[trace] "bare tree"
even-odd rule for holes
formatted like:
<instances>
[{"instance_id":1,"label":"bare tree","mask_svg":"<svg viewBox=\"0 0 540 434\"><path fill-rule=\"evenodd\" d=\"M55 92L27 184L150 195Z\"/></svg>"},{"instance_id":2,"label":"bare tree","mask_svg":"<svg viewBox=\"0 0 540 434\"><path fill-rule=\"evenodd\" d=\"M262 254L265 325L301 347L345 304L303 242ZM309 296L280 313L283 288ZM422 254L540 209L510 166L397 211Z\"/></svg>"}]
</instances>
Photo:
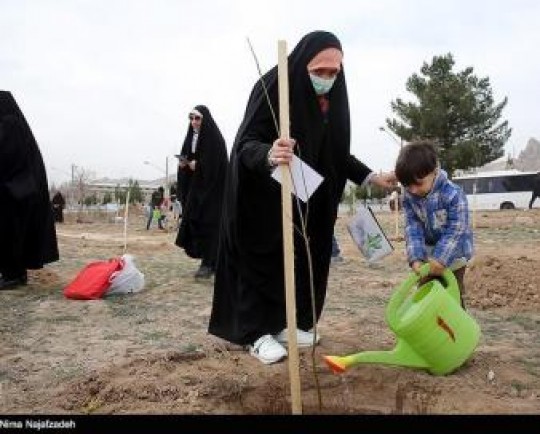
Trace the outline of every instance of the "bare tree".
<instances>
[{"instance_id":1,"label":"bare tree","mask_svg":"<svg viewBox=\"0 0 540 434\"><path fill-rule=\"evenodd\" d=\"M86 197L89 191L89 184L91 180L95 178L95 173L83 167L75 166L73 173L72 186L77 204L78 204L77 221L80 221L82 216L85 200Z\"/></svg>"}]
</instances>

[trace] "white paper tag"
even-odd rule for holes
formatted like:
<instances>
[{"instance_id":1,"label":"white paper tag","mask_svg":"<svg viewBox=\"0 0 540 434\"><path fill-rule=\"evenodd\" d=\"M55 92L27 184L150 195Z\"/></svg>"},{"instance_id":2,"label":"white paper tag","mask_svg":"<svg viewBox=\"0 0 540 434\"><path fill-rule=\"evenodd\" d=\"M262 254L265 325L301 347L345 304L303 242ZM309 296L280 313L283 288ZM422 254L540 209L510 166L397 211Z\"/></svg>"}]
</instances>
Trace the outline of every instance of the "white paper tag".
<instances>
[{"instance_id":1,"label":"white paper tag","mask_svg":"<svg viewBox=\"0 0 540 434\"><path fill-rule=\"evenodd\" d=\"M296 196L304 202L306 202L315 191L323 180L324 178L317 172L295 155L293 155L293 158L290 164L289 164L292 176L292 183L291 190ZM281 176L282 170L278 165L273 171L271 177L281 184Z\"/></svg>"}]
</instances>

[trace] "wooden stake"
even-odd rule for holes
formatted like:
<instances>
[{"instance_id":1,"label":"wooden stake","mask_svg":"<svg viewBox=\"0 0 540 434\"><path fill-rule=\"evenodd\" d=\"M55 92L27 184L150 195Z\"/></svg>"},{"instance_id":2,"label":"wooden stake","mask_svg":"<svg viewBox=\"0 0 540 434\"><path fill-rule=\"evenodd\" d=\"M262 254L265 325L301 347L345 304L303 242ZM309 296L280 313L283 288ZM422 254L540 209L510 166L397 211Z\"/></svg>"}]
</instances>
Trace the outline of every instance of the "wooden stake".
<instances>
[{"instance_id":1,"label":"wooden stake","mask_svg":"<svg viewBox=\"0 0 540 434\"><path fill-rule=\"evenodd\" d=\"M284 266L286 302L288 344L288 359L291 393L292 414L302 414L302 406L299 367L299 357L297 343L296 309L295 290L294 254L291 187L292 183L288 164L282 164L279 169L281 173L282 223L283 232ZM290 135L289 126L289 95L287 49L286 41L278 40L278 71L279 87L280 137L288 139Z\"/></svg>"},{"instance_id":2,"label":"wooden stake","mask_svg":"<svg viewBox=\"0 0 540 434\"><path fill-rule=\"evenodd\" d=\"M399 226L399 219L400 215L399 210L398 199L396 199L395 208L394 213L395 211L395 236L396 240L399 239L400 235Z\"/></svg>"},{"instance_id":3,"label":"wooden stake","mask_svg":"<svg viewBox=\"0 0 540 434\"><path fill-rule=\"evenodd\" d=\"M472 217L472 228L475 229L476 229L476 213L477 203L476 188L476 184L477 183L473 184L473 190Z\"/></svg>"},{"instance_id":4,"label":"wooden stake","mask_svg":"<svg viewBox=\"0 0 540 434\"><path fill-rule=\"evenodd\" d=\"M129 205L130 191L128 188L126 196L126 202L124 214L124 253L126 253L127 249L127 231L128 221Z\"/></svg>"},{"instance_id":5,"label":"wooden stake","mask_svg":"<svg viewBox=\"0 0 540 434\"><path fill-rule=\"evenodd\" d=\"M395 240L398 241L400 240L400 229L399 225L400 215L399 205L400 195L395 192L391 194L396 193L393 199L394 201L394 209L393 211L395 223Z\"/></svg>"}]
</instances>

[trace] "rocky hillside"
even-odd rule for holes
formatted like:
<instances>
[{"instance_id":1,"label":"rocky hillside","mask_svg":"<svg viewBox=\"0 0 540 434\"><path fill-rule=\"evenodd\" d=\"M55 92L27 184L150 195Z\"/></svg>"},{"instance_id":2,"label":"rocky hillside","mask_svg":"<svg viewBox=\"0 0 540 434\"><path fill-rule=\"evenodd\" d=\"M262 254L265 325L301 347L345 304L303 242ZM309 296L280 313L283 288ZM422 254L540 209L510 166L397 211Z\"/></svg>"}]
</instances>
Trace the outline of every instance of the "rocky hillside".
<instances>
[{"instance_id":1,"label":"rocky hillside","mask_svg":"<svg viewBox=\"0 0 540 434\"><path fill-rule=\"evenodd\" d=\"M515 163L517 169L525 171L540 171L540 142L534 138L530 138L524 150L520 154Z\"/></svg>"},{"instance_id":2,"label":"rocky hillside","mask_svg":"<svg viewBox=\"0 0 540 434\"><path fill-rule=\"evenodd\" d=\"M540 171L540 141L534 138L530 138L525 148L513 162L513 168L523 171ZM510 168L508 162L508 156L504 156L487 164L481 168L481 171L491 171L502 170Z\"/></svg>"}]
</instances>

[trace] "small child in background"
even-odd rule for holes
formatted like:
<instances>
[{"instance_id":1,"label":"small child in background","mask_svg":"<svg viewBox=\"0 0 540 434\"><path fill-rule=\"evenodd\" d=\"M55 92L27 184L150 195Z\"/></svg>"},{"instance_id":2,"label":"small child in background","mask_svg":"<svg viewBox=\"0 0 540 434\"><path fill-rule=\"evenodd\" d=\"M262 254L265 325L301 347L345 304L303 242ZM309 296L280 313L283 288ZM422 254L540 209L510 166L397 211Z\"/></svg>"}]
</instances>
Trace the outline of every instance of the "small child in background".
<instances>
[{"instance_id":1,"label":"small child in background","mask_svg":"<svg viewBox=\"0 0 540 434\"><path fill-rule=\"evenodd\" d=\"M436 150L432 143L426 140L412 141L402 148L398 157L395 168L396 177L405 189L403 204L406 220L405 235L408 263L417 274L424 263L430 263L430 276L441 276L446 268L450 268L454 273L459 286L462 307L465 308L463 298L465 290L464 285L464 276L467 263L473 255L473 237L469 222L469 213L466 195L461 188L449 180L446 172L440 168Z\"/></svg>"},{"instance_id":2,"label":"small child in background","mask_svg":"<svg viewBox=\"0 0 540 434\"><path fill-rule=\"evenodd\" d=\"M162 212L162 210L166 201L164 197L164 188L161 186L152 193L151 198L149 205L149 210L147 224L146 229L149 230L151 225L152 221L157 221L159 230L165 230L163 223L166 216Z\"/></svg>"},{"instance_id":3,"label":"small child in background","mask_svg":"<svg viewBox=\"0 0 540 434\"><path fill-rule=\"evenodd\" d=\"M334 232L332 239L332 246L331 261L331 265L343 262L345 261L341 255L341 250L338 242Z\"/></svg>"}]
</instances>

